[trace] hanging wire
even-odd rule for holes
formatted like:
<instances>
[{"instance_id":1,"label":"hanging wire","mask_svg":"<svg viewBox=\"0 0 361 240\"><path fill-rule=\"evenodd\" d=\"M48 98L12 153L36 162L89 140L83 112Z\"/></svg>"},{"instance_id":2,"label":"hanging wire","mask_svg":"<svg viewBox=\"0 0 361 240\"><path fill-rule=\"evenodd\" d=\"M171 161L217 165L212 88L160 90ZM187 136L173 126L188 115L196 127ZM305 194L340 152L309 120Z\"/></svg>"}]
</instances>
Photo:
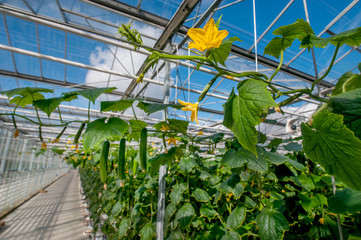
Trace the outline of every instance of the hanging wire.
<instances>
[{"instance_id":1,"label":"hanging wire","mask_svg":"<svg viewBox=\"0 0 361 240\"><path fill-rule=\"evenodd\" d=\"M257 39L256 22L256 13L255 4L255 0L253 0L253 15L254 31L254 44L255 48L254 46L255 52L255 58L256 72L258 72L258 56Z\"/></svg>"}]
</instances>

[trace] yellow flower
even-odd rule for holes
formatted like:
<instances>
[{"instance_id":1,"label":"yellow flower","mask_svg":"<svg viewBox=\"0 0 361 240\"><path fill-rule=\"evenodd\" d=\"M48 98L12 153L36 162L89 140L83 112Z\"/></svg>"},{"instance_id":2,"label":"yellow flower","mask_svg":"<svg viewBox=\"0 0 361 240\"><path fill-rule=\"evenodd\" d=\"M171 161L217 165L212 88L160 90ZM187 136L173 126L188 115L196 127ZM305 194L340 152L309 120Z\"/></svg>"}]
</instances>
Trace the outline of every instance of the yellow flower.
<instances>
[{"instance_id":1,"label":"yellow flower","mask_svg":"<svg viewBox=\"0 0 361 240\"><path fill-rule=\"evenodd\" d=\"M77 146L73 145L72 144L71 149L73 149Z\"/></svg>"},{"instance_id":2,"label":"yellow flower","mask_svg":"<svg viewBox=\"0 0 361 240\"><path fill-rule=\"evenodd\" d=\"M159 130L163 131L167 131L170 130L169 126L166 126L162 125L162 128Z\"/></svg>"},{"instance_id":3,"label":"yellow flower","mask_svg":"<svg viewBox=\"0 0 361 240\"><path fill-rule=\"evenodd\" d=\"M151 156L154 154L151 152L148 154Z\"/></svg>"},{"instance_id":4,"label":"yellow flower","mask_svg":"<svg viewBox=\"0 0 361 240\"><path fill-rule=\"evenodd\" d=\"M70 139L67 143L67 144L71 144L71 143Z\"/></svg>"},{"instance_id":5,"label":"yellow flower","mask_svg":"<svg viewBox=\"0 0 361 240\"><path fill-rule=\"evenodd\" d=\"M14 133L14 138L17 138L19 136L19 132L17 128Z\"/></svg>"},{"instance_id":6,"label":"yellow flower","mask_svg":"<svg viewBox=\"0 0 361 240\"><path fill-rule=\"evenodd\" d=\"M218 48L221 44L224 38L226 38L228 34L228 31L224 30L218 31L218 29L213 19L211 19L205 26L203 29L199 28L190 28L187 33L193 42L190 42L188 46L190 48L194 48L200 51L201 52L203 52L208 49L213 48Z\"/></svg>"},{"instance_id":7,"label":"yellow flower","mask_svg":"<svg viewBox=\"0 0 361 240\"><path fill-rule=\"evenodd\" d=\"M59 139L55 139L51 142L54 143L60 142L59 141Z\"/></svg>"},{"instance_id":8,"label":"yellow flower","mask_svg":"<svg viewBox=\"0 0 361 240\"><path fill-rule=\"evenodd\" d=\"M137 83L142 83L143 81L144 75L142 72L137 79Z\"/></svg>"},{"instance_id":9,"label":"yellow flower","mask_svg":"<svg viewBox=\"0 0 361 240\"><path fill-rule=\"evenodd\" d=\"M175 145L177 145L176 141L179 140L172 137L168 139L167 138L168 144L172 144L173 143Z\"/></svg>"},{"instance_id":10,"label":"yellow flower","mask_svg":"<svg viewBox=\"0 0 361 240\"><path fill-rule=\"evenodd\" d=\"M234 77L229 75L225 75L224 74L225 78L232 80L234 79Z\"/></svg>"},{"instance_id":11,"label":"yellow flower","mask_svg":"<svg viewBox=\"0 0 361 240\"><path fill-rule=\"evenodd\" d=\"M44 142L42 142L41 150L42 149L46 149L47 147L46 143Z\"/></svg>"},{"instance_id":12,"label":"yellow flower","mask_svg":"<svg viewBox=\"0 0 361 240\"><path fill-rule=\"evenodd\" d=\"M200 103L196 102L195 104L184 102L180 100L177 101L182 105L186 107L181 108L181 110L185 111L189 111L193 112L191 114L191 120L193 123L194 119L198 125L199 124L198 117L197 118L198 110L198 104Z\"/></svg>"},{"instance_id":13,"label":"yellow flower","mask_svg":"<svg viewBox=\"0 0 361 240\"><path fill-rule=\"evenodd\" d=\"M324 225L324 218L320 218L319 220L320 224Z\"/></svg>"},{"instance_id":14,"label":"yellow flower","mask_svg":"<svg viewBox=\"0 0 361 240\"><path fill-rule=\"evenodd\" d=\"M88 160L91 160L91 156L89 156Z\"/></svg>"},{"instance_id":15,"label":"yellow flower","mask_svg":"<svg viewBox=\"0 0 361 240\"><path fill-rule=\"evenodd\" d=\"M203 132L204 131L200 131L196 134L199 135L204 135Z\"/></svg>"}]
</instances>

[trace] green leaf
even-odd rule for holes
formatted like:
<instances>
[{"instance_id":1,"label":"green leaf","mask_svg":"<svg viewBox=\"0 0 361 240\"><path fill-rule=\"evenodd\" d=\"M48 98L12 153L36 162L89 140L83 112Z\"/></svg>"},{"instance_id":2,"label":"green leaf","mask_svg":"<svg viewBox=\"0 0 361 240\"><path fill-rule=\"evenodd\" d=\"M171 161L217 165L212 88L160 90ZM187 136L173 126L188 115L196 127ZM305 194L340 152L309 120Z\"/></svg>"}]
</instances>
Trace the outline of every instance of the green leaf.
<instances>
[{"instance_id":1,"label":"green leaf","mask_svg":"<svg viewBox=\"0 0 361 240\"><path fill-rule=\"evenodd\" d=\"M177 104L167 104L151 103L139 102L137 106L139 108L146 112L149 115L153 113L167 109L169 107L175 108L179 110L180 109L184 106Z\"/></svg>"},{"instance_id":2,"label":"green leaf","mask_svg":"<svg viewBox=\"0 0 361 240\"><path fill-rule=\"evenodd\" d=\"M170 194L171 203L178 204L182 200L182 196L183 192L187 189L187 187L184 183L180 183L175 185L171 193Z\"/></svg>"},{"instance_id":3,"label":"green leaf","mask_svg":"<svg viewBox=\"0 0 361 240\"><path fill-rule=\"evenodd\" d=\"M100 104L100 110L101 112L106 111L123 111L127 109L132 106L134 102L142 99L135 98L133 99L127 99L115 101L102 101Z\"/></svg>"},{"instance_id":4,"label":"green leaf","mask_svg":"<svg viewBox=\"0 0 361 240\"><path fill-rule=\"evenodd\" d=\"M165 210L165 223L168 224L172 216L173 216L177 209L177 204L173 202L172 202L168 204L167 205L167 206Z\"/></svg>"},{"instance_id":5,"label":"green leaf","mask_svg":"<svg viewBox=\"0 0 361 240\"><path fill-rule=\"evenodd\" d=\"M259 228L258 234L261 240L275 240L282 239L285 231L289 230L289 224L286 218L279 212L275 210L271 210L266 208L262 210L262 211L256 218L257 227Z\"/></svg>"},{"instance_id":6,"label":"green leaf","mask_svg":"<svg viewBox=\"0 0 361 240\"><path fill-rule=\"evenodd\" d=\"M300 175L298 176L297 177L297 178L304 188L308 191L310 191L315 188L314 179L313 181L312 176Z\"/></svg>"},{"instance_id":7,"label":"green leaf","mask_svg":"<svg viewBox=\"0 0 361 240\"><path fill-rule=\"evenodd\" d=\"M335 96L341 94L341 93L351 91L356 89L361 88L361 75L352 73L353 72L347 72L341 76L338 80L332 92L332 95Z\"/></svg>"},{"instance_id":8,"label":"green leaf","mask_svg":"<svg viewBox=\"0 0 361 240\"><path fill-rule=\"evenodd\" d=\"M242 167L246 162L248 167L249 168L253 170L263 172L267 171L268 167L268 165L265 156L266 156L261 148L257 148L259 154L258 159L254 154L250 152L245 149L236 150L232 149L227 152L226 153L223 157L222 162L226 164L231 168L237 168Z\"/></svg>"},{"instance_id":9,"label":"green leaf","mask_svg":"<svg viewBox=\"0 0 361 240\"><path fill-rule=\"evenodd\" d=\"M76 91L75 92L82 96L87 99L89 100L94 104L96 99L103 93L110 93L116 89L115 87L110 87L112 88L99 88L87 89ZM68 94L70 93L67 93L64 95ZM70 92L73 93L75 93L74 92Z\"/></svg>"},{"instance_id":10,"label":"green leaf","mask_svg":"<svg viewBox=\"0 0 361 240\"><path fill-rule=\"evenodd\" d=\"M17 96L12 98L9 102L10 104L14 104L18 105L22 107L26 107L24 106L31 104L35 101L39 100L44 99L44 98L43 94L39 93L32 93L34 94L23 96Z\"/></svg>"},{"instance_id":11,"label":"green leaf","mask_svg":"<svg viewBox=\"0 0 361 240\"><path fill-rule=\"evenodd\" d=\"M327 199L325 196L318 193L314 195L316 196L309 196L305 194L299 194L299 199L300 197L302 207L306 210L305 211L309 212L313 209L319 206L326 205L327 207Z\"/></svg>"},{"instance_id":12,"label":"green leaf","mask_svg":"<svg viewBox=\"0 0 361 240\"><path fill-rule=\"evenodd\" d=\"M275 153L266 151L259 147L258 146L258 150L259 158L263 158L272 163L276 165L279 165L283 163L288 160L288 157ZM267 171L267 168L266 169Z\"/></svg>"},{"instance_id":13,"label":"green leaf","mask_svg":"<svg viewBox=\"0 0 361 240\"><path fill-rule=\"evenodd\" d=\"M301 47L303 48L308 47L306 48L310 48L313 46L323 48L328 44L330 43L336 46L339 44L341 46L345 44L358 47L361 43L361 27L353 29L333 35L327 38L324 38L318 37L312 34L309 38L302 42Z\"/></svg>"},{"instance_id":14,"label":"green leaf","mask_svg":"<svg viewBox=\"0 0 361 240\"><path fill-rule=\"evenodd\" d=\"M113 117L111 117L106 124L106 118L98 119L92 122L88 123L87 128L84 134L83 135L83 141L84 147L86 151L90 150L93 147L97 145L104 140L115 136L121 136L127 131L128 127L127 123L121 119Z\"/></svg>"},{"instance_id":15,"label":"green leaf","mask_svg":"<svg viewBox=\"0 0 361 240\"><path fill-rule=\"evenodd\" d=\"M213 142L214 143L216 144L222 140L223 140L224 136L224 133L217 133L209 136L201 137L196 140L197 142L201 142L207 139L211 139Z\"/></svg>"},{"instance_id":16,"label":"green leaf","mask_svg":"<svg viewBox=\"0 0 361 240\"><path fill-rule=\"evenodd\" d=\"M177 156L181 156L183 153L182 154L182 149L178 147L173 147L166 153L164 153L160 154L153 158L148 160L148 163L151 165L150 170L149 172L151 176L153 176L159 171L159 167L168 163L174 161Z\"/></svg>"},{"instance_id":17,"label":"green leaf","mask_svg":"<svg viewBox=\"0 0 361 240\"><path fill-rule=\"evenodd\" d=\"M223 124L233 132L241 145L246 149L257 155L257 151L256 147L258 135L255 126L261 123L260 119L264 108L278 106L273 99L271 93L266 89L267 84L253 79L242 81L238 86L239 95L236 95L233 89L224 107L225 112L224 117Z\"/></svg>"},{"instance_id":18,"label":"green leaf","mask_svg":"<svg viewBox=\"0 0 361 240\"><path fill-rule=\"evenodd\" d=\"M245 198L245 205L249 208L254 209L257 205L257 203L249 197L247 195Z\"/></svg>"},{"instance_id":19,"label":"green leaf","mask_svg":"<svg viewBox=\"0 0 361 240\"><path fill-rule=\"evenodd\" d=\"M182 233L176 232L172 232L168 238L165 240L182 240L184 239L182 235L180 234Z\"/></svg>"},{"instance_id":20,"label":"green leaf","mask_svg":"<svg viewBox=\"0 0 361 240\"><path fill-rule=\"evenodd\" d=\"M198 166L198 165L194 159L195 158L189 157L186 157L182 158L179 162L179 166L181 170L187 173L191 172L191 171L194 167Z\"/></svg>"},{"instance_id":21,"label":"green leaf","mask_svg":"<svg viewBox=\"0 0 361 240\"><path fill-rule=\"evenodd\" d=\"M169 119L166 121L162 121L152 126L156 129L156 130L161 131L160 129L164 126L165 127L169 127L170 129L170 131L172 131L184 133L186 134L188 127L189 122L187 121L180 120L174 119Z\"/></svg>"},{"instance_id":22,"label":"green leaf","mask_svg":"<svg viewBox=\"0 0 361 240\"><path fill-rule=\"evenodd\" d=\"M288 144L283 146L286 150L291 151L293 151L298 152L303 150L302 147L302 146L295 142L292 142Z\"/></svg>"},{"instance_id":23,"label":"green leaf","mask_svg":"<svg viewBox=\"0 0 361 240\"><path fill-rule=\"evenodd\" d=\"M234 194L236 198L238 198L242 195L244 188L244 187L241 181L239 174L232 174L230 177L219 186L219 190L226 193L232 193Z\"/></svg>"},{"instance_id":24,"label":"green leaf","mask_svg":"<svg viewBox=\"0 0 361 240\"><path fill-rule=\"evenodd\" d=\"M146 127L147 127L147 123L143 122L145 121L131 119L131 120L128 121L131 129L129 136L132 139L139 142L140 136L141 134L141 130Z\"/></svg>"},{"instance_id":25,"label":"green leaf","mask_svg":"<svg viewBox=\"0 0 361 240\"><path fill-rule=\"evenodd\" d=\"M111 215L115 217L118 216L123 208L123 206L122 202L117 202L113 207L111 213Z\"/></svg>"},{"instance_id":26,"label":"green leaf","mask_svg":"<svg viewBox=\"0 0 361 240\"><path fill-rule=\"evenodd\" d=\"M55 153L59 155L61 155L67 150L65 149L60 149L59 147L55 146L56 147L52 147L51 150Z\"/></svg>"},{"instance_id":27,"label":"green leaf","mask_svg":"<svg viewBox=\"0 0 361 240\"><path fill-rule=\"evenodd\" d=\"M155 229L152 223L146 223L142 228L140 231L140 234L141 240L151 240L155 235Z\"/></svg>"},{"instance_id":28,"label":"green leaf","mask_svg":"<svg viewBox=\"0 0 361 240\"><path fill-rule=\"evenodd\" d=\"M361 88L340 94L331 98L330 107L331 105L333 113L342 114L344 117L344 123L350 130L354 132L355 136L361 139Z\"/></svg>"},{"instance_id":29,"label":"green leaf","mask_svg":"<svg viewBox=\"0 0 361 240\"><path fill-rule=\"evenodd\" d=\"M130 219L128 218L123 218L120 223L118 229L118 235L119 239L123 239L123 238L126 234L130 226Z\"/></svg>"},{"instance_id":30,"label":"green leaf","mask_svg":"<svg viewBox=\"0 0 361 240\"><path fill-rule=\"evenodd\" d=\"M301 128L303 136L303 141L304 151L311 160L318 163L331 175L333 175L351 188L358 190L361 190L361 158L361 140L354 136L354 133L343 124L343 117L335 114L324 111L314 117L313 124L314 131L309 125L302 124Z\"/></svg>"},{"instance_id":31,"label":"green leaf","mask_svg":"<svg viewBox=\"0 0 361 240\"><path fill-rule=\"evenodd\" d=\"M288 162L294 167L298 170L303 171L307 170L305 169L307 168L303 165L302 164L290 159L287 159L287 163Z\"/></svg>"},{"instance_id":32,"label":"green leaf","mask_svg":"<svg viewBox=\"0 0 361 240\"><path fill-rule=\"evenodd\" d=\"M302 19L298 19L295 23L277 28L278 29L274 30L273 35L278 35L283 37L276 37L269 42L265 48L264 52L264 56L266 54L279 58L281 51L283 51L287 48L291 46L295 39L297 39L301 41L308 36L309 36L314 33L312 29L307 22Z\"/></svg>"},{"instance_id":33,"label":"green leaf","mask_svg":"<svg viewBox=\"0 0 361 240\"><path fill-rule=\"evenodd\" d=\"M336 214L353 213L360 211L361 211L361 191L357 191L347 188L344 189L336 191L336 195L330 197L329 200L329 206L328 210Z\"/></svg>"},{"instance_id":34,"label":"green leaf","mask_svg":"<svg viewBox=\"0 0 361 240\"><path fill-rule=\"evenodd\" d=\"M205 190L198 188L194 190L192 194L195 197L196 201L201 202L208 202L210 200L210 196L209 195Z\"/></svg>"},{"instance_id":35,"label":"green leaf","mask_svg":"<svg viewBox=\"0 0 361 240\"><path fill-rule=\"evenodd\" d=\"M74 99L78 99L76 95L67 95L61 97L45 99L34 100L32 103L35 107L37 107L48 115L49 118L51 114L51 113L55 111L55 110L61 103L62 102L67 101L69 102Z\"/></svg>"},{"instance_id":36,"label":"green leaf","mask_svg":"<svg viewBox=\"0 0 361 240\"><path fill-rule=\"evenodd\" d=\"M195 211L193 207L190 203L186 203L178 210L175 217L175 221L179 223L181 227L186 228L188 227L194 217L196 217L196 215Z\"/></svg>"},{"instance_id":37,"label":"green leaf","mask_svg":"<svg viewBox=\"0 0 361 240\"><path fill-rule=\"evenodd\" d=\"M205 206L201 207L200 212L201 216L204 216L205 217L210 221L215 218L218 214L219 213L215 210L208 207L203 207Z\"/></svg>"},{"instance_id":38,"label":"green leaf","mask_svg":"<svg viewBox=\"0 0 361 240\"><path fill-rule=\"evenodd\" d=\"M209 59L218 65L218 63L226 67L225 62L227 59L230 53L231 49L231 47L234 41L242 41L237 37L231 37L231 38L223 40L219 48L213 49L210 54Z\"/></svg>"},{"instance_id":39,"label":"green leaf","mask_svg":"<svg viewBox=\"0 0 361 240\"><path fill-rule=\"evenodd\" d=\"M226 234L223 236L221 240L239 240L241 239L240 235L236 232L230 231L226 231Z\"/></svg>"},{"instance_id":40,"label":"green leaf","mask_svg":"<svg viewBox=\"0 0 361 240\"><path fill-rule=\"evenodd\" d=\"M26 87L24 88L17 88L5 91L2 91L1 94L7 95L9 98L17 95L25 97L32 94L37 93L53 93L53 90L44 88L34 88Z\"/></svg>"},{"instance_id":41,"label":"green leaf","mask_svg":"<svg viewBox=\"0 0 361 240\"><path fill-rule=\"evenodd\" d=\"M227 219L227 224L231 229L235 230L241 226L244 221L246 217L246 208L243 206L238 206L234 209L233 209L231 213Z\"/></svg>"}]
</instances>

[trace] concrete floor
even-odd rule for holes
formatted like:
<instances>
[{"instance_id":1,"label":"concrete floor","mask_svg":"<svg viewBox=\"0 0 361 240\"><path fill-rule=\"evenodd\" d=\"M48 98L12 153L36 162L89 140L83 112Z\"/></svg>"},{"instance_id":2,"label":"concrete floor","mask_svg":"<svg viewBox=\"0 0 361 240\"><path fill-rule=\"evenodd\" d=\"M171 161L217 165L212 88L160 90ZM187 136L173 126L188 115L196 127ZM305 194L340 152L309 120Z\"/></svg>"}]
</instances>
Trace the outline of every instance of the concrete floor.
<instances>
[{"instance_id":1,"label":"concrete floor","mask_svg":"<svg viewBox=\"0 0 361 240\"><path fill-rule=\"evenodd\" d=\"M59 179L55 182L46 188L47 193L39 193L2 219L1 221L5 221L5 226L0 226L0 240L13 240L17 239L28 240L78 240L89 239L83 233L85 229L83 225L83 215L81 205L81 199L79 185L79 175L77 171L72 171Z\"/></svg>"}]
</instances>

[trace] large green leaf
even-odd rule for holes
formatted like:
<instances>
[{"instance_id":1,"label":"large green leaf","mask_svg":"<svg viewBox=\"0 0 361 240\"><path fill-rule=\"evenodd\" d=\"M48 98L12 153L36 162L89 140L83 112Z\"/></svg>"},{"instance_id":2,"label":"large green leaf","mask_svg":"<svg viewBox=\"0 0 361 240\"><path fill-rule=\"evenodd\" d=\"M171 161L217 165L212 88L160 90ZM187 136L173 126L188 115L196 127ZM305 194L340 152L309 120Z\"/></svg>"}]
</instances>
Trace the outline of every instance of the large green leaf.
<instances>
[{"instance_id":1,"label":"large green leaf","mask_svg":"<svg viewBox=\"0 0 361 240\"><path fill-rule=\"evenodd\" d=\"M105 111L123 111L127 109L132 106L135 101L140 100L140 99L135 98L133 99L127 99L115 101L102 101L100 104L100 109L102 112Z\"/></svg>"},{"instance_id":2,"label":"large green leaf","mask_svg":"<svg viewBox=\"0 0 361 240\"><path fill-rule=\"evenodd\" d=\"M201 207L200 212L201 216L203 216L207 218L208 218L209 221L213 219L217 214L218 216L218 212L215 210L208 207Z\"/></svg>"},{"instance_id":3,"label":"large green leaf","mask_svg":"<svg viewBox=\"0 0 361 240\"><path fill-rule=\"evenodd\" d=\"M22 107L25 107L26 105L33 104L34 101L40 100L44 99L44 98L43 94L39 93L32 93L34 94L23 96L17 96L12 98L9 102L10 104L14 104L18 105Z\"/></svg>"},{"instance_id":4,"label":"large green leaf","mask_svg":"<svg viewBox=\"0 0 361 240\"><path fill-rule=\"evenodd\" d=\"M219 190L225 193L232 193L234 194L236 198L238 198L242 195L244 188L244 187L241 181L240 176L239 174L232 174L230 177L219 186Z\"/></svg>"},{"instance_id":5,"label":"large green leaf","mask_svg":"<svg viewBox=\"0 0 361 240\"><path fill-rule=\"evenodd\" d=\"M129 218L123 218L120 223L118 229L118 235L119 239L123 239L123 238L127 232L130 226L131 221L130 220Z\"/></svg>"},{"instance_id":6,"label":"large green leaf","mask_svg":"<svg viewBox=\"0 0 361 240\"><path fill-rule=\"evenodd\" d=\"M279 212L275 210L271 210L266 208L262 210L262 211L256 218L257 227L259 228L258 234L261 240L275 240L282 239L285 231L289 230L289 224L286 218Z\"/></svg>"},{"instance_id":7,"label":"large green leaf","mask_svg":"<svg viewBox=\"0 0 361 240\"><path fill-rule=\"evenodd\" d=\"M221 43L220 47L212 50L210 55L209 58L210 59L218 65L218 63L226 67L225 62L227 59L230 53L231 49L231 47L234 41L242 41L237 37L232 37L227 39L226 39Z\"/></svg>"},{"instance_id":8,"label":"large green leaf","mask_svg":"<svg viewBox=\"0 0 361 240\"><path fill-rule=\"evenodd\" d=\"M181 156L183 153L181 148L177 147L173 147L166 153L164 153L160 154L153 158L148 161L150 165L150 170L149 172L151 176L153 176L159 171L159 167L175 160L175 158Z\"/></svg>"},{"instance_id":9,"label":"large green leaf","mask_svg":"<svg viewBox=\"0 0 361 240\"><path fill-rule=\"evenodd\" d=\"M153 113L167 109L168 107L177 108L175 109L180 109L184 106L177 104L167 104L151 103L139 102L137 106L139 108L146 112L149 115Z\"/></svg>"},{"instance_id":10,"label":"large green leaf","mask_svg":"<svg viewBox=\"0 0 361 240\"><path fill-rule=\"evenodd\" d=\"M201 137L196 140L197 142L201 142L207 139L211 139L213 142L214 143L216 144L223 139L224 135L224 133L216 133L214 134L213 134L209 136Z\"/></svg>"},{"instance_id":11,"label":"large green leaf","mask_svg":"<svg viewBox=\"0 0 361 240\"><path fill-rule=\"evenodd\" d=\"M167 203L167 206L165 210L165 224L169 224L169 221L176 211L177 209L177 204L173 202L169 203Z\"/></svg>"},{"instance_id":12,"label":"large green leaf","mask_svg":"<svg viewBox=\"0 0 361 240\"><path fill-rule=\"evenodd\" d=\"M343 124L343 117L339 115L323 111L313 118L313 128L305 124L301 124L301 128L303 136L303 143L304 151L311 160L320 164L329 174L333 175L350 187L357 190L361 190L361 158L361 140L354 136L354 133Z\"/></svg>"},{"instance_id":13,"label":"large green leaf","mask_svg":"<svg viewBox=\"0 0 361 240\"><path fill-rule=\"evenodd\" d=\"M304 208L306 212L310 212L313 209L319 206L325 205L326 206L328 205L327 200L327 199L325 196L318 193L314 195L316 196L311 196L304 194L299 194L299 199L300 197L302 207Z\"/></svg>"},{"instance_id":14,"label":"large green leaf","mask_svg":"<svg viewBox=\"0 0 361 240\"><path fill-rule=\"evenodd\" d=\"M257 80L252 79L241 82L238 86L239 95L235 94L233 89L230 96L224 106L224 117L223 124L233 132L241 145L246 149L257 155L257 151L256 147L258 135L255 126L261 123L261 115L264 109L268 107L275 107L277 105L273 99L271 93L266 89L267 84Z\"/></svg>"},{"instance_id":15,"label":"large green leaf","mask_svg":"<svg viewBox=\"0 0 361 240\"><path fill-rule=\"evenodd\" d=\"M94 105L96 99L103 93L110 93L116 89L115 87L111 87L109 88L99 88L87 89L76 91L75 92L87 99L91 101ZM70 93L65 93L68 94Z\"/></svg>"},{"instance_id":16,"label":"large green leaf","mask_svg":"<svg viewBox=\"0 0 361 240\"><path fill-rule=\"evenodd\" d=\"M153 239L153 238L155 235L155 228L152 223L146 223L142 228L140 231L140 236L141 240L149 240Z\"/></svg>"},{"instance_id":17,"label":"large green leaf","mask_svg":"<svg viewBox=\"0 0 361 240\"><path fill-rule=\"evenodd\" d=\"M189 122L188 121L173 119L169 119L166 121L162 121L152 126L159 131L163 126L165 127L169 127L170 131L174 131L184 133L188 132L187 131Z\"/></svg>"},{"instance_id":18,"label":"large green leaf","mask_svg":"<svg viewBox=\"0 0 361 240\"><path fill-rule=\"evenodd\" d=\"M324 38L318 37L313 34L306 38L302 41L301 48L305 48L318 47L323 48L328 44L330 43L336 46L339 44L341 46L345 44L358 47L361 43L361 27L353 29L333 35L327 38Z\"/></svg>"},{"instance_id":19,"label":"large green leaf","mask_svg":"<svg viewBox=\"0 0 361 240\"><path fill-rule=\"evenodd\" d=\"M277 28L278 29L274 30L273 35L278 35L283 37L276 37L269 42L265 48L264 53L273 56L277 58L279 58L281 51L283 51L287 48L291 46L295 39L297 39L301 41L308 36L309 36L314 33L312 29L307 22L302 19L298 19L295 23Z\"/></svg>"},{"instance_id":20,"label":"large green leaf","mask_svg":"<svg viewBox=\"0 0 361 240\"><path fill-rule=\"evenodd\" d=\"M328 209L329 211L337 214L352 213L359 211L361 211L361 191L357 191L347 188L341 190L337 190L335 195L330 197L329 200L329 207Z\"/></svg>"},{"instance_id":21,"label":"large green leaf","mask_svg":"<svg viewBox=\"0 0 361 240\"><path fill-rule=\"evenodd\" d=\"M145 121L131 119L131 120L128 121L131 129L129 135L130 138L136 140L134 141L139 141L141 133L141 130L146 127L147 127L147 123L143 122Z\"/></svg>"},{"instance_id":22,"label":"large green leaf","mask_svg":"<svg viewBox=\"0 0 361 240\"><path fill-rule=\"evenodd\" d=\"M354 132L355 136L361 139L361 88L359 88L354 90L337 95L331 98L330 106L331 106L333 112L338 114L342 114L344 117L344 122L348 128Z\"/></svg>"},{"instance_id":23,"label":"large green leaf","mask_svg":"<svg viewBox=\"0 0 361 240\"><path fill-rule=\"evenodd\" d=\"M124 206L122 202L117 202L113 207L111 213L112 216L114 217L118 216L121 211L122 210Z\"/></svg>"},{"instance_id":24,"label":"large green leaf","mask_svg":"<svg viewBox=\"0 0 361 240\"><path fill-rule=\"evenodd\" d=\"M52 89L40 88L34 88L26 87L24 88L17 88L5 91L2 91L1 94L4 94L8 96L9 98L15 96L19 95L24 97L35 93L53 93L53 91Z\"/></svg>"},{"instance_id":25,"label":"large green leaf","mask_svg":"<svg viewBox=\"0 0 361 240\"><path fill-rule=\"evenodd\" d=\"M210 197L208 193L205 190L198 188L194 190L192 194L195 197L196 201L201 202L206 202L210 201Z\"/></svg>"},{"instance_id":26,"label":"large green leaf","mask_svg":"<svg viewBox=\"0 0 361 240\"><path fill-rule=\"evenodd\" d=\"M175 221L179 223L181 227L186 228L188 227L194 217L196 217L196 215L195 211L193 207L190 203L186 203L178 210L175 217Z\"/></svg>"},{"instance_id":27,"label":"large green leaf","mask_svg":"<svg viewBox=\"0 0 361 240\"><path fill-rule=\"evenodd\" d=\"M87 151L101 142L106 139L109 138L116 136L121 136L127 131L128 127L127 123L121 119L113 117L111 117L106 124L106 118L98 119L92 122L88 123L87 128L84 134L83 135L83 142L85 150Z\"/></svg>"},{"instance_id":28,"label":"large green leaf","mask_svg":"<svg viewBox=\"0 0 361 240\"><path fill-rule=\"evenodd\" d=\"M288 157L275 153L271 152L269 152L259 147L258 148L258 154L259 158L263 158L272 163L276 165L279 165L283 163L288 160ZM267 171L267 168L266 169Z\"/></svg>"},{"instance_id":29,"label":"large green leaf","mask_svg":"<svg viewBox=\"0 0 361 240\"><path fill-rule=\"evenodd\" d=\"M175 204L179 204L179 203L182 199L183 192L187 189L187 187L184 183L180 183L175 185L170 195L171 202Z\"/></svg>"},{"instance_id":30,"label":"large green leaf","mask_svg":"<svg viewBox=\"0 0 361 240\"><path fill-rule=\"evenodd\" d=\"M344 92L346 92L351 91L356 89L361 88L361 75L359 74L355 74L351 72L347 72L341 76L338 80L332 92L332 95L335 96Z\"/></svg>"},{"instance_id":31,"label":"large green leaf","mask_svg":"<svg viewBox=\"0 0 361 240\"><path fill-rule=\"evenodd\" d=\"M241 167L246 163L248 167L249 168L253 170L263 172L267 171L268 167L268 164L266 159L271 159L269 158L275 159L275 156L271 156L268 152L264 151L260 148L256 149L258 150L258 157L249 151L245 149L236 150L232 149L227 152L226 153L223 157L222 162L226 164L231 168L237 168Z\"/></svg>"},{"instance_id":32,"label":"large green leaf","mask_svg":"<svg viewBox=\"0 0 361 240\"><path fill-rule=\"evenodd\" d=\"M193 157L183 157L179 162L179 166L181 170L187 173L188 173L195 167L199 165L196 162Z\"/></svg>"},{"instance_id":33,"label":"large green leaf","mask_svg":"<svg viewBox=\"0 0 361 240\"><path fill-rule=\"evenodd\" d=\"M69 94L61 97L45 99L34 100L32 103L35 107L37 107L48 115L49 118L51 114L61 103L61 102L68 101L68 102L74 99L77 99L77 95L71 95Z\"/></svg>"},{"instance_id":34,"label":"large green leaf","mask_svg":"<svg viewBox=\"0 0 361 240\"><path fill-rule=\"evenodd\" d=\"M235 230L241 226L246 217L246 208L243 206L237 206L237 207L233 209L231 213L227 219L227 224L230 228Z\"/></svg>"}]
</instances>

